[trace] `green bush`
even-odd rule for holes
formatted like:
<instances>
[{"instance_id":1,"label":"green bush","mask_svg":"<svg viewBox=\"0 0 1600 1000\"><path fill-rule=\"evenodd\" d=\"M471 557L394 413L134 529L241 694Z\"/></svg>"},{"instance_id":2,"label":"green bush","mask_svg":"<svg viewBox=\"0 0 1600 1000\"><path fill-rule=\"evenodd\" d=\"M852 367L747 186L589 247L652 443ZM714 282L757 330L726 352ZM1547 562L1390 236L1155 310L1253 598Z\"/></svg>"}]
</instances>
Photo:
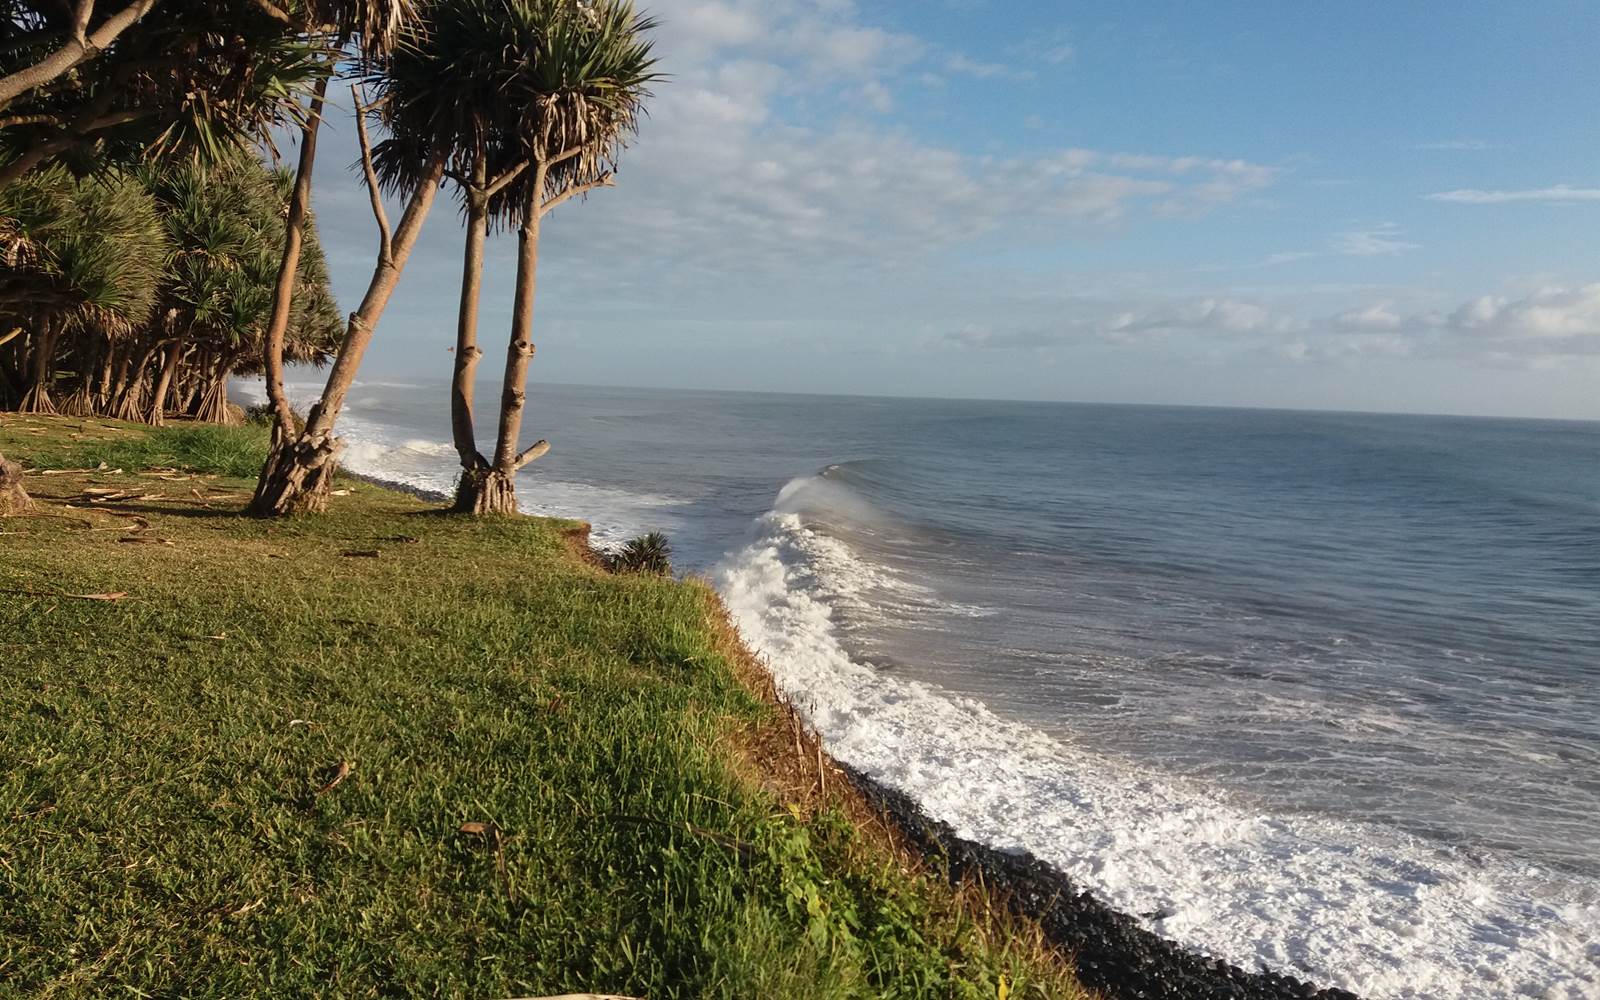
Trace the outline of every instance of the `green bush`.
<instances>
[{"instance_id":1,"label":"green bush","mask_svg":"<svg viewBox=\"0 0 1600 1000\"><path fill-rule=\"evenodd\" d=\"M660 532L652 532L633 539L607 555L606 560L607 567L613 572L638 573L662 576L670 575L672 571L670 560L672 550L666 535Z\"/></svg>"}]
</instances>

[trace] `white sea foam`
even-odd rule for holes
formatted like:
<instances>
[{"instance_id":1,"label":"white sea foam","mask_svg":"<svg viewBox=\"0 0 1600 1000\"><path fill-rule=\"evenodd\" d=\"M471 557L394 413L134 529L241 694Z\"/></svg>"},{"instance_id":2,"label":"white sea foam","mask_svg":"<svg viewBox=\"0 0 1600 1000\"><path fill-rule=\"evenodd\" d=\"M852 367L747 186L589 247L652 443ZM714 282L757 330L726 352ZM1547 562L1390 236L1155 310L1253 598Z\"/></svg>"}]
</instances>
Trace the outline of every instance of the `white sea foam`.
<instances>
[{"instance_id":1,"label":"white sea foam","mask_svg":"<svg viewBox=\"0 0 1600 1000\"><path fill-rule=\"evenodd\" d=\"M1353 990L1372 1000L1463 1000L1507 995L1572 1000L1600 999L1600 886L1532 868L1471 859L1390 829L1312 817L1263 815L1217 794L1158 776L999 718L978 702L886 675L851 659L841 644L834 608L896 582L855 558L841 541L808 529L797 514L776 512L761 520L757 541L726 559L716 571L717 584L746 640L766 657L781 687L810 718L836 756L874 778L906 792L963 836L1006 850L1029 850L1167 938L1250 969L1262 966Z\"/></svg>"}]
</instances>

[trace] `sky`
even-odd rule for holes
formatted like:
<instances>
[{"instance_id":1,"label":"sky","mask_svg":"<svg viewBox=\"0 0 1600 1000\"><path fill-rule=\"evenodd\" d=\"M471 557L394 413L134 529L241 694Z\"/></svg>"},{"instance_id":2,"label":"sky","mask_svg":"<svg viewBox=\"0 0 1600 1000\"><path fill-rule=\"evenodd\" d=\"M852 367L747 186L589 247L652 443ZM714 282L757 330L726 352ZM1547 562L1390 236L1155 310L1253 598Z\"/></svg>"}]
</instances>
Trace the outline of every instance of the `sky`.
<instances>
[{"instance_id":1,"label":"sky","mask_svg":"<svg viewBox=\"0 0 1600 1000\"><path fill-rule=\"evenodd\" d=\"M557 208L545 228L535 325L534 381L708 389L1336 409L1600 419L1600 5L1584 2L1120 3L974 0L650 0L662 73L640 133L621 158L616 186ZM447 189L380 329L365 371L392 376L449 373L460 277L461 215ZM335 113L319 165L315 205L341 302L353 309L371 274L376 231L356 171L353 125ZM491 241L480 332L491 378L509 325L516 241Z\"/></svg>"}]
</instances>

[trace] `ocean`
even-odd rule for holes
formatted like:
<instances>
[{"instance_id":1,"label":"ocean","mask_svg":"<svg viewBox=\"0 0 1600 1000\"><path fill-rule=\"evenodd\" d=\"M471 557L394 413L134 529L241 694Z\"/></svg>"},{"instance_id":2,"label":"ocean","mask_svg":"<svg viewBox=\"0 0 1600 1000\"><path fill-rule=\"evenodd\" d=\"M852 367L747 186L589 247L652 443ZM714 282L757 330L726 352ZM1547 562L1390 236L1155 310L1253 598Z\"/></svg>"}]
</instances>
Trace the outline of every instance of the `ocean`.
<instances>
[{"instance_id":1,"label":"ocean","mask_svg":"<svg viewBox=\"0 0 1600 1000\"><path fill-rule=\"evenodd\" d=\"M965 837L1039 856L1162 936L1248 968L1268 967L1377 998L1600 997L1600 423L1216 409L897 399L533 386L526 438L549 437L555 447L518 482L525 510L589 520L602 547L652 529L670 535L678 569L712 579L744 636L842 761L910 795ZM445 379L359 383L342 424L351 471L443 493L455 479ZM303 401L321 386L290 386Z\"/></svg>"}]
</instances>

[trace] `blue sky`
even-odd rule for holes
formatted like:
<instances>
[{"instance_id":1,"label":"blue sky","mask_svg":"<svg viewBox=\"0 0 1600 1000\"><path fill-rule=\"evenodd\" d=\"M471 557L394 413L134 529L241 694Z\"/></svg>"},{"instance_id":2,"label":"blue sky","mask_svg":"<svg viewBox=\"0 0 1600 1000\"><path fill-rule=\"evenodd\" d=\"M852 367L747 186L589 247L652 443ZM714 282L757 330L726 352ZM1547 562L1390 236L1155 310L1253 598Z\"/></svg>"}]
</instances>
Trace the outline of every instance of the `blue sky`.
<instances>
[{"instance_id":1,"label":"blue sky","mask_svg":"<svg viewBox=\"0 0 1600 1000\"><path fill-rule=\"evenodd\" d=\"M614 188L559 209L547 229L536 328L535 380L696 388L1325 408L1600 418L1600 59L1600 6L1568 2L1419 4L860 2L848 0L656 0L664 81ZM460 254L459 219L443 200L380 332L368 370L392 375L449 371ZM354 304L370 272L374 230L354 175L337 169L354 158L350 126L338 124L321 167L316 204L342 300ZM513 244L492 244L482 334L500 341L508 325Z\"/></svg>"}]
</instances>

